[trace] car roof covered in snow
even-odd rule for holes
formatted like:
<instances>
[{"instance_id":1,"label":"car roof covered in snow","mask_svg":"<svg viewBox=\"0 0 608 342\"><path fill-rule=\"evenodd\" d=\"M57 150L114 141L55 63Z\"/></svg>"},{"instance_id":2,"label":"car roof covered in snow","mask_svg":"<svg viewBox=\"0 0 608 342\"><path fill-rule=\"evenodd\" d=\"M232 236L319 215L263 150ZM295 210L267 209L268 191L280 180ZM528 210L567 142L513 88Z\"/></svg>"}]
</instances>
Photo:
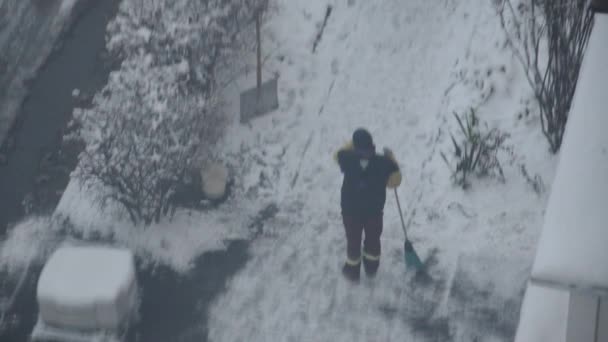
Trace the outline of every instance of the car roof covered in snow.
<instances>
[{"instance_id":1,"label":"car roof covered in snow","mask_svg":"<svg viewBox=\"0 0 608 342\"><path fill-rule=\"evenodd\" d=\"M100 246L71 246L58 248L51 256L44 267L40 276L37 290L38 298L52 299L66 305L78 305L90 303L91 300L112 300L121 292L131 286L135 279L134 259L130 250Z\"/></svg>"},{"instance_id":2,"label":"car roof covered in snow","mask_svg":"<svg viewBox=\"0 0 608 342\"><path fill-rule=\"evenodd\" d=\"M608 289L608 268L606 264L608 257L608 67L608 15L596 14L594 27L591 34L586 54L584 58L561 151L560 158L545 216L544 226L542 231L532 272L532 277L557 283L571 287L582 288Z\"/></svg>"}]
</instances>

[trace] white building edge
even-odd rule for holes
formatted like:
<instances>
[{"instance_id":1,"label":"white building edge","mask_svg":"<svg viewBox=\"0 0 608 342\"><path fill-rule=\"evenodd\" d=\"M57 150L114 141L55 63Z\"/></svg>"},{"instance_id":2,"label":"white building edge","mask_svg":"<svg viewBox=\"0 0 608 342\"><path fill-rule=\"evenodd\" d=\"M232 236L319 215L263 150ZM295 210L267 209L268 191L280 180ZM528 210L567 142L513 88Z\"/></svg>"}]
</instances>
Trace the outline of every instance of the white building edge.
<instances>
[{"instance_id":1,"label":"white building edge","mask_svg":"<svg viewBox=\"0 0 608 342\"><path fill-rule=\"evenodd\" d=\"M596 0L591 3L595 11L594 24L580 73L560 154L560 158L548 203L543 226L530 278L523 301L515 342L608 342L608 0Z\"/></svg>"}]
</instances>

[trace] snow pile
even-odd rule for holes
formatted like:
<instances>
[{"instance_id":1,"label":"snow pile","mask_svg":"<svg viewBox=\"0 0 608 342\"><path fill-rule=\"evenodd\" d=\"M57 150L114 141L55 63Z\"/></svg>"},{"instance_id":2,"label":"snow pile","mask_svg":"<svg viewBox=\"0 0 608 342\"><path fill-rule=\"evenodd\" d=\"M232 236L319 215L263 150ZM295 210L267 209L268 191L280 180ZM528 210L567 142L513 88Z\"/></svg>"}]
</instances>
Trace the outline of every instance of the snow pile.
<instances>
[{"instance_id":1,"label":"snow pile","mask_svg":"<svg viewBox=\"0 0 608 342\"><path fill-rule=\"evenodd\" d=\"M57 243L56 234L56 222L48 217L30 217L19 222L8 231L4 241L0 241L0 335L10 322L10 314L17 306L25 288L27 287L33 267L43 263L46 257Z\"/></svg>"},{"instance_id":2,"label":"snow pile","mask_svg":"<svg viewBox=\"0 0 608 342\"><path fill-rule=\"evenodd\" d=\"M54 217L32 217L24 219L9 231L5 240L0 242L0 271L5 271L18 277L19 273L31 262L42 263L56 246L65 241L77 240L110 242L131 249L140 259L144 267L160 264L166 265L178 272L184 274L191 270L197 258L205 252L225 249L228 240L249 238L252 233L249 227L259 211L269 204L264 201L254 203L247 201L241 202L230 199L215 210L202 212L186 210L177 210L174 217L145 228L133 225L124 210L111 205L101 208L94 195L81 188L74 180L68 186L58 205Z\"/></svg>"},{"instance_id":3,"label":"snow pile","mask_svg":"<svg viewBox=\"0 0 608 342\"><path fill-rule=\"evenodd\" d=\"M56 15L55 16L55 23L58 27L63 29L62 25L71 18L74 11L79 2L83 0L66 0L60 0ZM90 0L84 0L85 2ZM63 26L66 27L68 26Z\"/></svg>"},{"instance_id":4,"label":"snow pile","mask_svg":"<svg viewBox=\"0 0 608 342\"><path fill-rule=\"evenodd\" d=\"M182 273L189 271L194 265L196 258L206 251L221 250L226 247L225 240L247 238L249 234L248 223L262 204L258 204L227 202L214 211L200 212L185 210L178 210L173 218L162 221L145 228L133 225L124 211L115 206L109 205L101 209L94 195L79 187L78 182L70 182L56 209L56 215L69 221L72 233L86 240L99 240L110 241L129 248L147 264L165 264Z\"/></svg>"},{"instance_id":5,"label":"snow pile","mask_svg":"<svg viewBox=\"0 0 608 342\"><path fill-rule=\"evenodd\" d=\"M253 243L249 265L232 280L227 292L211 310L210 338L217 341L316 340L348 341L385 340L446 341L510 341L514 337L518 311L539 232L546 196L541 184L550 184L554 165L540 130L536 109L530 101L531 91L515 59L505 45L501 27L490 2L475 0L444 2L383 0L378 2L353 1L332 3L332 12L315 54L311 48L326 12L326 3L319 1L278 1L271 21L265 25L265 51L271 51L264 70L279 74L279 111L253 121L250 126L233 125L224 143L234 165L242 165L234 186L249 198L279 199L279 214L264 227L265 237ZM360 125L368 128L375 137L376 147L391 146L406 179L399 191L407 215L417 208L409 236L429 268L429 279L417 279L403 269L403 237L395 202L390 195L385 208L382 261L377 279L353 287L345 282L339 272L345 256L345 244L339 206L340 173L330 156ZM453 148L449 133L458 129L451 112L461 113L473 106L483 123L509 133L513 154L502 156L506 183L493 179L474 180L471 191L464 192L450 183L450 173L438 153ZM226 99L233 99L253 82L246 77L227 90ZM480 310L491 318L478 319ZM238 123L236 104L231 112ZM529 179L521 175L524 168Z\"/></svg>"},{"instance_id":6,"label":"snow pile","mask_svg":"<svg viewBox=\"0 0 608 342\"><path fill-rule=\"evenodd\" d=\"M12 273L27 267L31 262L39 262L44 259L57 240L56 222L48 217L30 217L23 220L10 229L5 240L0 242L0 271L5 271Z\"/></svg>"},{"instance_id":7,"label":"snow pile","mask_svg":"<svg viewBox=\"0 0 608 342\"><path fill-rule=\"evenodd\" d=\"M61 327L87 330L90 329L115 330L126 323L135 310L137 289L135 277L135 268L133 256L128 250L96 246L83 246L79 247L61 247L52 254L42 271L38 280L37 295L40 317L45 323Z\"/></svg>"}]
</instances>

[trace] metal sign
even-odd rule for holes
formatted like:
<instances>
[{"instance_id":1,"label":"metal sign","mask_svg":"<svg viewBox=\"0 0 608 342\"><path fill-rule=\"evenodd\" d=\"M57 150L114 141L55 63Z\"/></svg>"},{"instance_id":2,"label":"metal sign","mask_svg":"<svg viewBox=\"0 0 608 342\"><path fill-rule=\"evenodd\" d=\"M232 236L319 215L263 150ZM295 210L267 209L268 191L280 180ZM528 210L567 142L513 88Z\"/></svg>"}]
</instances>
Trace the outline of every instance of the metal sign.
<instances>
[{"instance_id":1,"label":"metal sign","mask_svg":"<svg viewBox=\"0 0 608 342\"><path fill-rule=\"evenodd\" d=\"M274 78L263 83L259 89L256 87L250 89L240 94L240 113L241 123L245 123L249 121L253 118L257 117L277 109L279 105L278 100L278 78Z\"/></svg>"}]
</instances>

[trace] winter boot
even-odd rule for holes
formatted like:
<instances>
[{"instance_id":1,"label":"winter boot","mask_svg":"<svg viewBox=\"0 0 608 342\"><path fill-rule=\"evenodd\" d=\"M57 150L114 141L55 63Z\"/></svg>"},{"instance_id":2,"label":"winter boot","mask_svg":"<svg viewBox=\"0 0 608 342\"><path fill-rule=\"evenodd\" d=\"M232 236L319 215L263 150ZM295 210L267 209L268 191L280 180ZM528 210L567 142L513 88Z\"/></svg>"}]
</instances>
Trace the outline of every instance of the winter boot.
<instances>
[{"instance_id":1,"label":"winter boot","mask_svg":"<svg viewBox=\"0 0 608 342\"><path fill-rule=\"evenodd\" d=\"M359 281L360 277L360 267L361 263L360 262L355 264L347 262L346 262L343 267L342 269L342 273L346 279L355 283Z\"/></svg>"},{"instance_id":2,"label":"winter boot","mask_svg":"<svg viewBox=\"0 0 608 342\"><path fill-rule=\"evenodd\" d=\"M377 273L379 266L380 259L379 256L373 256L363 252L363 265L367 276L371 278L375 277Z\"/></svg>"}]
</instances>

